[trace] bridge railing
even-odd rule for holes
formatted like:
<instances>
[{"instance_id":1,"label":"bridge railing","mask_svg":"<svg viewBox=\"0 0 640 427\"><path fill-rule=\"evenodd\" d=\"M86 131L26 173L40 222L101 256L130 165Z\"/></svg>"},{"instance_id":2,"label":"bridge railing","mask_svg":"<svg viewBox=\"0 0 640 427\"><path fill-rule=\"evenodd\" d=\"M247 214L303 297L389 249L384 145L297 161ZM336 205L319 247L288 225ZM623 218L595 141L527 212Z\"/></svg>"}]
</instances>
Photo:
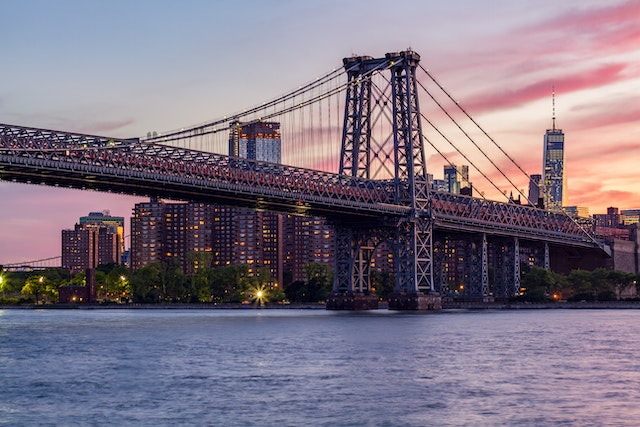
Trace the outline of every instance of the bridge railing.
<instances>
[{"instance_id":1,"label":"bridge railing","mask_svg":"<svg viewBox=\"0 0 640 427\"><path fill-rule=\"evenodd\" d=\"M510 235L515 233L525 236L547 237L552 240L580 242L591 245L596 243L589 231L564 213L554 213L528 206L512 203L506 203L442 192L434 191L430 193L434 220L438 224L444 227L448 225L458 228L471 227L485 229Z\"/></svg>"},{"instance_id":2,"label":"bridge railing","mask_svg":"<svg viewBox=\"0 0 640 427\"><path fill-rule=\"evenodd\" d=\"M340 206L355 210L361 209L381 214L404 215L408 207L394 205L395 185L393 181L371 180L326 172L252 160L157 144L142 142L137 139L117 139L0 124L0 164L5 166L0 172L5 175L11 167L35 167L59 174L102 175L110 184L115 177L132 182L171 182L205 191L209 189L222 189L230 194L237 193L268 196L291 203L316 202L325 206ZM500 234L530 236L534 238L593 245L595 241L585 229L564 214L555 214L524 205L505 203L435 191L431 191L430 196L434 225L438 227L474 231L485 230Z\"/></svg>"},{"instance_id":3,"label":"bridge railing","mask_svg":"<svg viewBox=\"0 0 640 427\"><path fill-rule=\"evenodd\" d=\"M371 180L326 172L240 158L164 145L141 142L137 139L117 139L8 125L0 125L0 155L3 163L32 163L36 160L36 166L60 170L83 170L94 173L126 175L132 178L147 179L171 177L186 183L205 186L212 185L243 188L250 192L279 193L289 199L299 199L303 202L310 198L330 200L344 204L378 206L377 211L397 211L399 207L391 206L394 192L392 182Z\"/></svg>"}]
</instances>

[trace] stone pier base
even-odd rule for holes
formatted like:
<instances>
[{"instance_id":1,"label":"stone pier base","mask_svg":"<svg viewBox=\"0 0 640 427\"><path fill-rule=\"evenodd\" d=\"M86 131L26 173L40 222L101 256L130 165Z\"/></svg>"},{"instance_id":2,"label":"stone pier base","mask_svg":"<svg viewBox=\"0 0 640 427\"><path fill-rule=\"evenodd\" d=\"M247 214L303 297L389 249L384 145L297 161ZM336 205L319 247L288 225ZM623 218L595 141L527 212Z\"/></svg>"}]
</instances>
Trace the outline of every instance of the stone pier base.
<instances>
[{"instance_id":1,"label":"stone pier base","mask_svg":"<svg viewBox=\"0 0 640 427\"><path fill-rule=\"evenodd\" d=\"M423 311L442 310L441 296L437 293L423 294L424 293L404 294L395 293L388 296L388 305L390 310L418 310Z\"/></svg>"},{"instance_id":2,"label":"stone pier base","mask_svg":"<svg viewBox=\"0 0 640 427\"><path fill-rule=\"evenodd\" d=\"M352 293L336 293L338 294L333 294L327 297L326 302L326 310L371 310L378 309L378 297L374 294Z\"/></svg>"}]
</instances>

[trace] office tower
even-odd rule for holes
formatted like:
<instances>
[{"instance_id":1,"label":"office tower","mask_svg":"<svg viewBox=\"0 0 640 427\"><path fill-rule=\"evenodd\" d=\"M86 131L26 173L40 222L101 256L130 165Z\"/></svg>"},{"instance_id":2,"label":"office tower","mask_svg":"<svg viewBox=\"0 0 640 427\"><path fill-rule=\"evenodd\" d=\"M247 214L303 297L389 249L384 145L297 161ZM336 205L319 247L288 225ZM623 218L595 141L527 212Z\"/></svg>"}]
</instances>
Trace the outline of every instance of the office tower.
<instances>
[{"instance_id":1,"label":"office tower","mask_svg":"<svg viewBox=\"0 0 640 427\"><path fill-rule=\"evenodd\" d=\"M89 268L95 268L101 264L119 263L122 252L122 244L121 239L124 222L124 217L111 217L108 211L91 213L87 216L81 218L80 222L75 225L74 229L62 230L62 267L74 272L79 272Z\"/></svg>"},{"instance_id":2,"label":"office tower","mask_svg":"<svg viewBox=\"0 0 640 427\"><path fill-rule=\"evenodd\" d=\"M541 203L540 204L541 192L541 185L542 175L538 174L533 174L530 176L529 185L528 196L529 202L535 206L540 207Z\"/></svg>"},{"instance_id":3,"label":"office tower","mask_svg":"<svg viewBox=\"0 0 640 427\"><path fill-rule=\"evenodd\" d=\"M566 213L575 218L589 218L589 209L588 207L580 206L565 206L564 209Z\"/></svg>"},{"instance_id":4,"label":"office tower","mask_svg":"<svg viewBox=\"0 0 640 427\"><path fill-rule=\"evenodd\" d=\"M449 186L447 181L443 179L434 179L432 183L432 188L434 191L449 192Z\"/></svg>"},{"instance_id":5,"label":"office tower","mask_svg":"<svg viewBox=\"0 0 640 427\"><path fill-rule=\"evenodd\" d=\"M555 105L555 91L553 94L553 106L552 129L547 129L544 137L542 181L543 197L545 209L556 212L562 210L563 205L567 203L567 189L565 167L564 134L562 130L556 128Z\"/></svg>"},{"instance_id":6,"label":"office tower","mask_svg":"<svg viewBox=\"0 0 640 427\"><path fill-rule=\"evenodd\" d=\"M455 194L460 194L462 189L470 189L471 185L469 181L469 169L468 165L460 165L458 166L451 164L444 166L444 180L448 188L448 192Z\"/></svg>"}]
</instances>

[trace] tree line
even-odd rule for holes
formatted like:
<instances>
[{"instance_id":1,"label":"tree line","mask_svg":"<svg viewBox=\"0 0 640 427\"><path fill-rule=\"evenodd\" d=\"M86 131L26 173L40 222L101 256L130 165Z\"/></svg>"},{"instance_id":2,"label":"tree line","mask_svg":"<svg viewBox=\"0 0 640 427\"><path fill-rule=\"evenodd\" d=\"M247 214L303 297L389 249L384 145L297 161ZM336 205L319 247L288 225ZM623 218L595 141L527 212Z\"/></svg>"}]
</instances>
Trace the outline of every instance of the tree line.
<instances>
[{"instance_id":1,"label":"tree line","mask_svg":"<svg viewBox=\"0 0 640 427\"><path fill-rule=\"evenodd\" d=\"M291 282L284 286L273 278L269 269L261 268L252 272L248 265L233 265L214 268L202 253L190 256L191 265L197 265L190 274L185 274L176 259L167 263L155 262L132 272L122 265L111 264L98 266L95 273L95 301L102 303L247 303L321 302L332 289L333 275L331 268L323 263L311 263L303 266L307 280ZM4 272L0 277L0 304L35 304L54 303L58 301L59 288L65 286L86 286L86 274L82 272L71 275L67 269L56 268L29 272Z\"/></svg>"},{"instance_id":2,"label":"tree line","mask_svg":"<svg viewBox=\"0 0 640 427\"><path fill-rule=\"evenodd\" d=\"M521 281L521 295L516 299L532 302L541 302L558 300L577 301L612 301L628 299L637 299L640 292L640 274L627 273L622 271L599 268L592 271L574 270L567 275L560 274L534 266L524 272Z\"/></svg>"},{"instance_id":3,"label":"tree line","mask_svg":"<svg viewBox=\"0 0 640 427\"><path fill-rule=\"evenodd\" d=\"M166 263L156 262L134 271L117 264L100 265L96 270L96 301L104 303L249 303L322 302L332 290L333 270L324 263L311 263L304 266L305 280L296 281L286 280L284 285L276 282L268 269L264 268L251 272L249 265L233 265L222 267L211 267L204 254L190 255L190 262L198 267L187 275L176 260ZM611 301L627 299L638 299L637 295L640 291L640 275L614 270L598 269L591 271L575 270L566 276L538 267L523 268L520 292L513 300L530 302L569 301ZM65 269L48 269L34 272L5 272L0 274L0 304L29 304L56 303L60 286L86 286L85 272L72 275ZM384 301L394 289L395 277L392 273L373 270L370 275L372 291Z\"/></svg>"}]
</instances>

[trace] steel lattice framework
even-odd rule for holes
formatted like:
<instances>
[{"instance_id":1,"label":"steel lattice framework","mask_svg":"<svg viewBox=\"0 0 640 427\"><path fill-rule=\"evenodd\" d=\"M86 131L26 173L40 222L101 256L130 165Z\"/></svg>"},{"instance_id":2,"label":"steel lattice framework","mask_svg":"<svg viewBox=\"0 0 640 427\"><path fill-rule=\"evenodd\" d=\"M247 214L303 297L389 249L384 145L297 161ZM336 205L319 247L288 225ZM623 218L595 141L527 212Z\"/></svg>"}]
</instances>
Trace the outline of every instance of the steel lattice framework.
<instances>
[{"instance_id":1,"label":"steel lattice framework","mask_svg":"<svg viewBox=\"0 0 640 427\"><path fill-rule=\"evenodd\" d=\"M348 77L340 167L337 174L192 150L136 139L120 139L11 125L0 125L0 180L186 200L323 216L332 221L336 229L336 258L334 292L339 293L369 293L369 273L371 254L380 242L390 240L396 265L396 292L402 294L428 293L434 291L434 274L440 283L444 273L438 260L443 256L440 243L433 240L434 230L477 234L467 258L479 261L468 269L479 279L472 285L484 294L487 290L487 237L512 239L505 246L505 264L511 264L515 281L519 281L519 239L544 243L544 265L549 266L549 244L595 249L599 246L589 233L567 216L513 203L505 203L429 190L415 74L421 56L411 50L376 59L368 56L345 58L343 64ZM390 119L391 135L378 141L372 134L372 125L382 118ZM373 83L373 75L387 75L385 88ZM385 173L392 177L378 178Z\"/></svg>"},{"instance_id":2,"label":"steel lattice framework","mask_svg":"<svg viewBox=\"0 0 640 427\"><path fill-rule=\"evenodd\" d=\"M143 143L135 139L119 139L11 125L0 124L0 176L3 180L127 194L162 195L180 200L203 199L233 204L258 206L262 203L285 211L302 210L329 215L335 209L338 215L347 214L352 218L387 215L391 217L403 217L410 211L410 207L394 204L395 188L392 181L379 181L255 161L156 144ZM432 191L429 200L435 227L512 236L583 247L597 246L589 233L565 215L553 213L527 206Z\"/></svg>"},{"instance_id":3,"label":"steel lattice framework","mask_svg":"<svg viewBox=\"0 0 640 427\"><path fill-rule=\"evenodd\" d=\"M0 177L5 180L129 194L154 195L184 200L200 200L284 211L318 213L326 216L339 215L371 216L385 213L397 215L405 209L393 204L393 186L391 182L376 181L324 172L238 158L157 144L144 143L136 139L119 139L0 124Z\"/></svg>"}]
</instances>

